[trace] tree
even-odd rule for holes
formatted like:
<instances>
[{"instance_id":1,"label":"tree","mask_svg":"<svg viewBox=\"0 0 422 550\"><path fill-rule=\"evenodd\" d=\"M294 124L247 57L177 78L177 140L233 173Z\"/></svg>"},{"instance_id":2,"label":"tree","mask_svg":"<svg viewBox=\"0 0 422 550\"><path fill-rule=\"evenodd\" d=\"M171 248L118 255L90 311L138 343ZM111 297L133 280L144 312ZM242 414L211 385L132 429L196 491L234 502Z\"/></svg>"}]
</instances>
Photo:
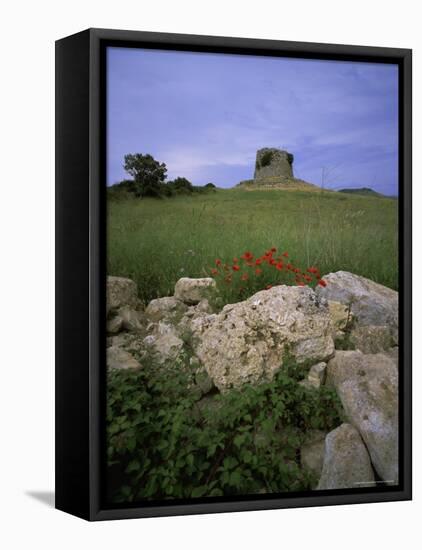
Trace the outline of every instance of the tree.
<instances>
[{"instance_id":1,"label":"tree","mask_svg":"<svg viewBox=\"0 0 422 550\"><path fill-rule=\"evenodd\" d=\"M170 182L168 183L178 192L191 192L193 191L193 187L191 182L185 178L183 177L177 177L177 178Z\"/></svg>"},{"instance_id":2,"label":"tree","mask_svg":"<svg viewBox=\"0 0 422 550\"><path fill-rule=\"evenodd\" d=\"M166 177L167 169L165 163L159 163L149 154L142 155L138 153L136 154L127 154L124 158L124 169L134 178L134 189L135 195L139 197L148 196L161 196L162 186Z\"/></svg>"}]
</instances>

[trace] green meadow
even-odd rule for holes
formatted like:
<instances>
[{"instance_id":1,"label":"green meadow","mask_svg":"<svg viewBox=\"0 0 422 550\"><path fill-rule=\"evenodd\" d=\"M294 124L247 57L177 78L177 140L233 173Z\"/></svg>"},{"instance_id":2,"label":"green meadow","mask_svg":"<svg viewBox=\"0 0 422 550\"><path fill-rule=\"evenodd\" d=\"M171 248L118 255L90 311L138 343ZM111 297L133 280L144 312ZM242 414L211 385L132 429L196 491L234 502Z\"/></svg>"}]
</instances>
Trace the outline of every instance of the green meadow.
<instances>
[{"instance_id":1,"label":"green meadow","mask_svg":"<svg viewBox=\"0 0 422 550\"><path fill-rule=\"evenodd\" d=\"M288 251L291 261L299 267L318 266L322 274L340 270L346 270L366 277L394 289L398 289L398 221L397 200L388 198L351 195L333 192L304 192L300 191L221 189L213 193L164 199L142 198L108 199L107 269L110 275L129 277L137 283L140 297L145 303L156 297L171 295L176 281L181 277L199 277L207 275L216 258L229 262L246 251L259 255L269 248L276 247L280 251Z\"/></svg>"}]
</instances>

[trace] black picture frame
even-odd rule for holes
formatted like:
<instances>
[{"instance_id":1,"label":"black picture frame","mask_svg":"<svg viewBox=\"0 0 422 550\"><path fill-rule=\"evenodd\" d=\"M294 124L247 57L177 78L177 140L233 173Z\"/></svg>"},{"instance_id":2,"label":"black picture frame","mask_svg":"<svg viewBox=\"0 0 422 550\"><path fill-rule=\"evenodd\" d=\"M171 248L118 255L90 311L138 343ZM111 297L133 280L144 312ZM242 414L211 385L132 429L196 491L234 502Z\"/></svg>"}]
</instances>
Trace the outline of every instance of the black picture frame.
<instances>
[{"instance_id":1,"label":"black picture frame","mask_svg":"<svg viewBox=\"0 0 422 550\"><path fill-rule=\"evenodd\" d=\"M412 427L411 360L411 275L412 59L411 50L403 49L174 34L98 29L89 29L56 42L56 508L88 520L101 520L346 504L407 500L412 498ZM376 490L319 491L306 495L269 496L265 495L233 499L198 499L182 502L151 503L147 506L129 505L111 508L106 506L102 489L105 464L104 436L105 376L105 141L106 130L105 107L105 48L109 45L188 51L244 54L338 60L369 61L376 63L396 63L399 68L399 237L400 259L399 273L400 355L400 484L396 487L383 487Z\"/></svg>"}]
</instances>

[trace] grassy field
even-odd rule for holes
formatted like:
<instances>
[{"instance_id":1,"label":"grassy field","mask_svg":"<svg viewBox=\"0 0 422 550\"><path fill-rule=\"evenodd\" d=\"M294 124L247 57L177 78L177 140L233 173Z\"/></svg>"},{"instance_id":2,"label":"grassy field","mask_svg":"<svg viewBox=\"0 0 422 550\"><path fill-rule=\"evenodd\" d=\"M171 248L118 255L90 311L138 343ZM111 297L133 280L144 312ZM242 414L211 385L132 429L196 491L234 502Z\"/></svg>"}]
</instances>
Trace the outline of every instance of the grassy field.
<instances>
[{"instance_id":1,"label":"grassy field","mask_svg":"<svg viewBox=\"0 0 422 550\"><path fill-rule=\"evenodd\" d=\"M184 196L168 199L127 199L120 201L108 200L108 274L130 277L137 282L140 299L146 302L160 296L171 295L176 281L182 276L197 277L204 276L217 258L228 261L248 250L256 255L273 246L289 252L292 262L301 267L317 265L323 274L339 270L345 270L362 275L397 290L398 280L398 268L397 201L393 199L355 196L331 192L314 193L272 190L243 191L239 188L191 197Z\"/></svg>"}]
</instances>

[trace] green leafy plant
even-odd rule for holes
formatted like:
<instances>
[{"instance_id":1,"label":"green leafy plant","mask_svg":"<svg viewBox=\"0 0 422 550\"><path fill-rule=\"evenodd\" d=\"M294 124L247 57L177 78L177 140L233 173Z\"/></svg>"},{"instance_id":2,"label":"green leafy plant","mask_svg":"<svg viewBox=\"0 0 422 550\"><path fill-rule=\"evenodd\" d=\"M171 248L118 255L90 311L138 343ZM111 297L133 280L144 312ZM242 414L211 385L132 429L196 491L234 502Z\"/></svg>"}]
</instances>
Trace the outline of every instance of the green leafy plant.
<instances>
[{"instance_id":1,"label":"green leafy plant","mask_svg":"<svg viewBox=\"0 0 422 550\"><path fill-rule=\"evenodd\" d=\"M225 495L308 490L316 480L300 466L300 446L307 431L311 429L331 430L341 422L341 405L333 390L323 387L319 391L305 388L297 383L305 374L306 368L287 360L272 381L254 387L249 385L225 394L212 394L203 398L192 387L192 372L179 366L171 371L150 367L137 371L111 371L108 376L107 403L107 433L109 480L108 495L113 502L128 502L155 499L198 497L216 497Z\"/></svg>"}]
</instances>

